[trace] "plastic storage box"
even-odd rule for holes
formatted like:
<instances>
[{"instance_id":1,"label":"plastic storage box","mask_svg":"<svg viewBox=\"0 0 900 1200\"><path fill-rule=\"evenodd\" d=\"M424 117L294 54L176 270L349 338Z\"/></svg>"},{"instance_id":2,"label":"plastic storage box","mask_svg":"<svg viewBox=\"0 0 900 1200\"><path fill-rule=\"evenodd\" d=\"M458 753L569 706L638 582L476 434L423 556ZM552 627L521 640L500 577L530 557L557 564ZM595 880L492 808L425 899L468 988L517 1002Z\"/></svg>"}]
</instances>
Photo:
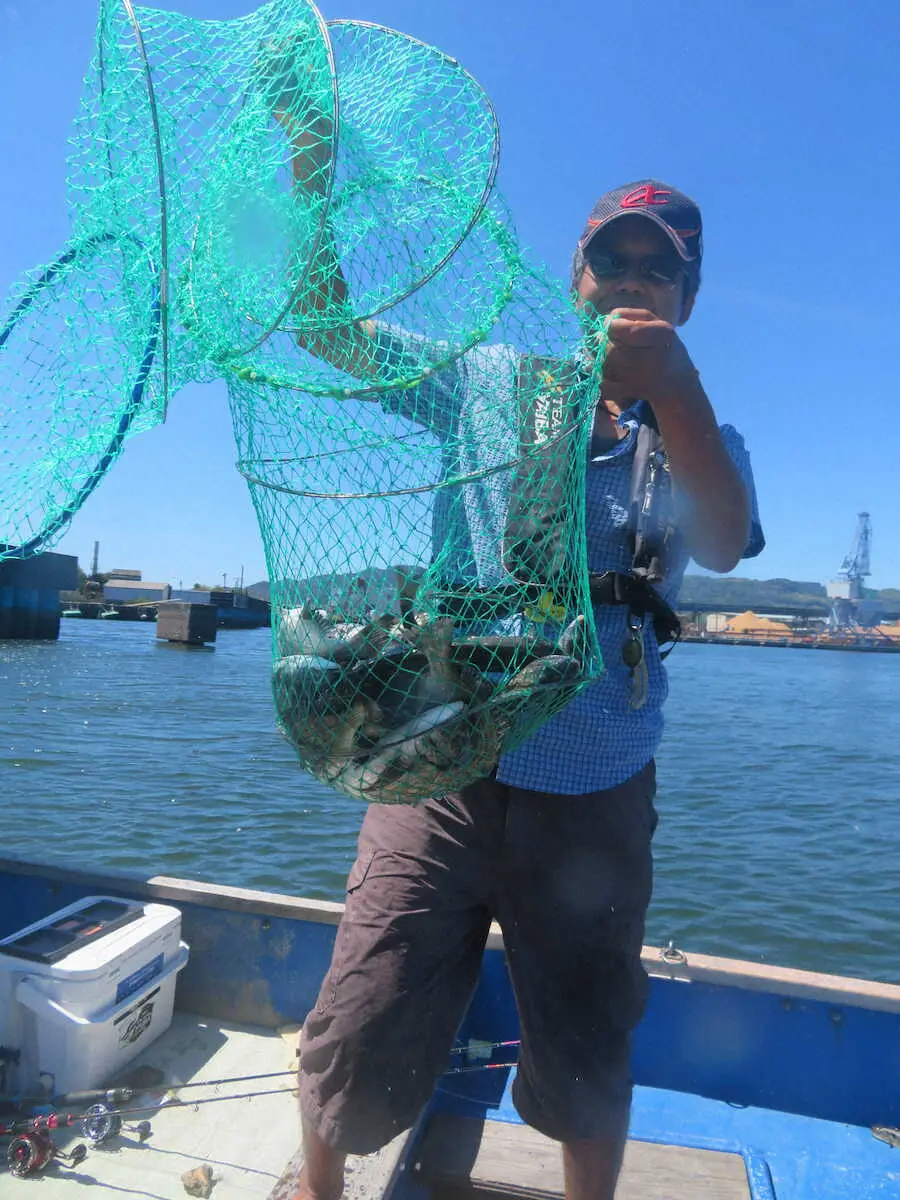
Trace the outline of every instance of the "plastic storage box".
<instances>
[{"instance_id":1,"label":"plastic storage box","mask_svg":"<svg viewBox=\"0 0 900 1200\"><path fill-rule=\"evenodd\" d=\"M59 1095L102 1085L169 1027L172 1018L176 975L188 961L188 946L180 940L181 913L172 906L95 895L79 901L0 941L0 1044L19 1055L18 1065L7 1066L6 1092Z\"/></svg>"}]
</instances>

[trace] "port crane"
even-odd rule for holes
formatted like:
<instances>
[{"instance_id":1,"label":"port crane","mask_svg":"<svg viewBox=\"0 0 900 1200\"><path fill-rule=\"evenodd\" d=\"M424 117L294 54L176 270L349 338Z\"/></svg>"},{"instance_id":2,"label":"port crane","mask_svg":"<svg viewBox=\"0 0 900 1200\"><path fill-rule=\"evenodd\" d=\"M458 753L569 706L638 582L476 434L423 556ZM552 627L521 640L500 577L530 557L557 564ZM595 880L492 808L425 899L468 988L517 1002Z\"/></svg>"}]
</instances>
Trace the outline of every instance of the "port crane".
<instances>
[{"instance_id":1,"label":"port crane","mask_svg":"<svg viewBox=\"0 0 900 1200\"><path fill-rule=\"evenodd\" d=\"M877 605L864 599L864 579L871 574L871 556L872 528L870 514L863 512L858 514L857 526L851 548L841 564L837 578L827 585L827 593L832 602L829 626L836 629L849 629L870 627L878 622Z\"/></svg>"}]
</instances>

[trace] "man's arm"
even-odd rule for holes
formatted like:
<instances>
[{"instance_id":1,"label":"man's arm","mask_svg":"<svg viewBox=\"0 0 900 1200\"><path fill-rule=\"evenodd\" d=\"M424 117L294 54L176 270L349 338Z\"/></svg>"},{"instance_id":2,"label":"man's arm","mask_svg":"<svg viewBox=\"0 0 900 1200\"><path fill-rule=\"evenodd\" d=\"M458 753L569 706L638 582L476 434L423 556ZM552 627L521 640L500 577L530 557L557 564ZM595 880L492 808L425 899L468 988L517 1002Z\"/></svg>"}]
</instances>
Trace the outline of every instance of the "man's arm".
<instances>
[{"instance_id":1,"label":"man's arm","mask_svg":"<svg viewBox=\"0 0 900 1200\"><path fill-rule=\"evenodd\" d=\"M723 444L715 416L695 368L674 327L645 310L621 309L612 312L601 396L613 411L622 411L635 398L645 399L652 407L669 458L677 520L688 553L702 567L722 573L732 570L746 549L750 533L751 509L746 486Z\"/></svg>"},{"instance_id":2,"label":"man's arm","mask_svg":"<svg viewBox=\"0 0 900 1200\"><path fill-rule=\"evenodd\" d=\"M297 342L311 353L341 370L362 379L370 378L377 373L377 349L374 323L370 321L354 321L348 300L348 289L337 255L330 227L326 222L315 258L310 265L294 310L301 316L334 314L336 327L297 333ZM281 96L272 114L288 136L292 151L291 166L296 203L320 205L325 203L329 174L333 166L333 121L330 116L315 112L299 103L293 95Z\"/></svg>"},{"instance_id":3,"label":"man's arm","mask_svg":"<svg viewBox=\"0 0 900 1200\"><path fill-rule=\"evenodd\" d=\"M341 268L327 216L318 250L294 306L299 317L334 314L322 327L302 330L296 336L300 346L338 369L364 382L387 384L377 395L364 393L357 398L376 401L381 407L427 428L441 438L449 437L461 398L458 361L440 365L440 351L425 337L369 320L354 320L347 282ZM274 116L290 140L294 197L298 204L325 204L333 154L333 122L331 117L290 95L280 97L274 107ZM408 386L396 382L403 379L415 382Z\"/></svg>"}]
</instances>

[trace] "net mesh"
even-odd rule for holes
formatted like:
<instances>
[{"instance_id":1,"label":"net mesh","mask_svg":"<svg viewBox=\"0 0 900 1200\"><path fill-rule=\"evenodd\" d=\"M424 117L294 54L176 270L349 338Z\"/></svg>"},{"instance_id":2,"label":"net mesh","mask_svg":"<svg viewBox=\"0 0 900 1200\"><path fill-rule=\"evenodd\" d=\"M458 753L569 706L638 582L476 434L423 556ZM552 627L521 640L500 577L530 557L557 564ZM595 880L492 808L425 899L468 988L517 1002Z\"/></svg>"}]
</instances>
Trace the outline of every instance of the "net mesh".
<instances>
[{"instance_id":1,"label":"net mesh","mask_svg":"<svg viewBox=\"0 0 900 1200\"><path fill-rule=\"evenodd\" d=\"M0 359L46 437L26 445L10 409L3 449L21 464L14 491L32 497L19 520L33 546L55 534L53 511L70 513L117 454L125 435L162 418L169 393L189 380L225 376L239 461L258 516L271 587L274 696L279 722L308 771L351 796L386 803L410 803L479 778L603 670L589 598L584 523L584 466L605 347L603 324L575 311L568 294L525 256L494 184L499 147L495 116L481 88L454 59L405 35L366 22L324 21L306 0L276 0L234 21L202 21L105 0L74 143L69 190L74 245L15 301Z\"/></svg>"}]
</instances>

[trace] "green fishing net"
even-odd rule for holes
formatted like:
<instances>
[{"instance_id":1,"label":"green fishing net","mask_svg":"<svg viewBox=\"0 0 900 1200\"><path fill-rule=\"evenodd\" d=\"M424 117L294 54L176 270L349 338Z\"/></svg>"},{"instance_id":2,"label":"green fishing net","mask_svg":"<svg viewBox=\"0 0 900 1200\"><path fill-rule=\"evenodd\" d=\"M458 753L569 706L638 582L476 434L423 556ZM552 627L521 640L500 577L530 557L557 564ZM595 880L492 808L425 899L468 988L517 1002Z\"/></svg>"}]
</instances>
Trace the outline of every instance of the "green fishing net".
<instances>
[{"instance_id":1,"label":"green fishing net","mask_svg":"<svg viewBox=\"0 0 900 1200\"><path fill-rule=\"evenodd\" d=\"M405 35L369 23L323 20L307 0L275 0L237 21L202 21L105 0L71 164L69 198L77 253L53 271L54 289L81 321L107 322L88 356L71 344L66 370L99 373L73 390L53 356L60 325L35 307L29 337L47 351L22 389L50 414L56 477L73 479L75 432L60 419L67 410L95 437L93 476L106 469L125 435L163 416L169 395L187 381L222 376L227 380L238 459L259 519L271 587L275 701L279 722L308 771L351 796L381 802L414 802L481 777L603 670L589 597L584 524L584 470L605 345L603 324L576 312L567 293L524 255L494 184L498 158L497 122L482 89L454 59ZM72 512L82 496L76 484L63 507ZM22 454L34 481L37 455Z\"/></svg>"},{"instance_id":2,"label":"green fishing net","mask_svg":"<svg viewBox=\"0 0 900 1200\"><path fill-rule=\"evenodd\" d=\"M53 543L120 453L127 436L159 418L148 411L147 395L160 341L161 319L155 266L140 241L111 235L86 235L72 241L52 263L35 271L17 285L0 316L0 477L4 483L0 522L0 559L35 554Z\"/></svg>"}]
</instances>

